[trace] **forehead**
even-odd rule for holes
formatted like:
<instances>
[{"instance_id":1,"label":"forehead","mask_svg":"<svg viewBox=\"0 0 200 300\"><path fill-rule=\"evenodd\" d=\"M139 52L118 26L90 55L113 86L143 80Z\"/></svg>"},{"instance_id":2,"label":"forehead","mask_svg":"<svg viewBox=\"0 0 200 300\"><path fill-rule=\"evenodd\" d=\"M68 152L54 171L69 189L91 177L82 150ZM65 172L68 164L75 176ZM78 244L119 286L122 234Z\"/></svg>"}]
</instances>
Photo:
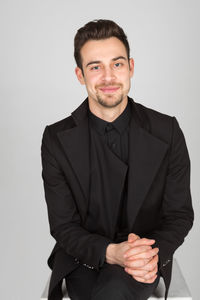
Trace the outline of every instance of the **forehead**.
<instances>
[{"instance_id":1,"label":"forehead","mask_svg":"<svg viewBox=\"0 0 200 300\"><path fill-rule=\"evenodd\" d=\"M120 40L115 37L111 37L111 38L99 40L91 40L85 43L80 52L83 64L87 64L88 62L92 60L97 61L95 60L101 61L108 60L112 60L114 57L123 56L127 57L126 49L124 45Z\"/></svg>"}]
</instances>

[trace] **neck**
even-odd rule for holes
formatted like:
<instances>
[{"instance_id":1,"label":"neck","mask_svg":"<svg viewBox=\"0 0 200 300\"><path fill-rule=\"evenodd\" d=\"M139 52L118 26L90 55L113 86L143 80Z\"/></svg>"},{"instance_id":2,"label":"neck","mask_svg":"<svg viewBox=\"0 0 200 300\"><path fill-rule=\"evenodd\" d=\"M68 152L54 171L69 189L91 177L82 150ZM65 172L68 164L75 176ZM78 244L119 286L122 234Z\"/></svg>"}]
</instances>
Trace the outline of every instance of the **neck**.
<instances>
[{"instance_id":1,"label":"neck","mask_svg":"<svg viewBox=\"0 0 200 300\"><path fill-rule=\"evenodd\" d=\"M128 97L126 97L120 104L115 107L105 107L93 100L88 98L89 100L89 108L92 113L98 117L108 122L112 122L113 121L123 112L127 105L128 99Z\"/></svg>"}]
</instances>

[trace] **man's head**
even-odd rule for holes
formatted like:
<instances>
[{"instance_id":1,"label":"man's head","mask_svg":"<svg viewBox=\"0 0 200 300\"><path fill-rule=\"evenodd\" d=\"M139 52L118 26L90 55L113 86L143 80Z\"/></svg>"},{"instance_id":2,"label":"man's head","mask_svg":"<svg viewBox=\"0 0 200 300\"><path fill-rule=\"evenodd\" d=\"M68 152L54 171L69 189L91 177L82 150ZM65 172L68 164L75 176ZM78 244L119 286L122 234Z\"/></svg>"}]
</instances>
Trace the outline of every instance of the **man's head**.
<instances>
[{"instance_id":1,"label":"man's head","mask_svg":"<svg viewBox=\"0 0 200 300\"><path fill-rule=\"evenodd\" d=\"M75 49L74 53L77 64L75 72L81 84L85 84L87 88L89 103L98 106L110 108L115 107L121 103L127 101L127 97L130 87L130 79L133 74L134 63L132 59L129 58L129 54L130 50L126 35L122 29L115 22L108 20L96 20L88 23L77 31L74 44L75 45Z\"/></svg>"},{"instance_id":2,"label":"man's head","mask_svg":"<svg viewBox=\"0 0 200 300\"><path fill-rule=\"evenodd\" d=\"M85 45L84 44L90 40L100 40L107 39L112 37L116 37L117 38L123 43L126 50L128 60L130 57L130 49L127 37L124 32L122 28L114 22L110 20L99 19L94 21L89 22L82 27L78 30L74 39L74 55L77 66L81 69L82 69L82 67L81 48Z\"/></svg>"}]
</instances>

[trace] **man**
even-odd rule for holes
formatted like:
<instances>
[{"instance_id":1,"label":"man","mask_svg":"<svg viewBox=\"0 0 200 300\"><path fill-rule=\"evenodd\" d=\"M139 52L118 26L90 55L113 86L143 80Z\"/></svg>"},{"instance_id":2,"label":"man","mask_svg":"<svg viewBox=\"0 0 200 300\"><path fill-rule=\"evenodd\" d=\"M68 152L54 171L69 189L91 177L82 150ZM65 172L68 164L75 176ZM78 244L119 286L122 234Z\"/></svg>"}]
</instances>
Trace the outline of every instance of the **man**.
<instances>
[{"instance_id":1,"label":"man","mask_svg":"<svg viewBox=\"0 0 200 300\"><path fill-rule=\"evenodd\" d=\"M129 55L129 45L123 30L111 20L96 20L79 29L75 37L75 58L77 65L75 72L80 83L86 86L88 98L67 118L47 127L44 132L42 146L43 179L51 233L57 242L48 262L53 271L49 291L49 299L62 299L61 284L64 277L66 279L69 295L72 300L133 299L148 299L158 284L160 276L163 276L166 287L166 298L170 282L173 253L183 242L193 223L193 212L190 193L190 162L183 134L175 118L157 112L134 102L128 95L131 79L134 69L134 61Z\"/></svg>"}]
</instances>

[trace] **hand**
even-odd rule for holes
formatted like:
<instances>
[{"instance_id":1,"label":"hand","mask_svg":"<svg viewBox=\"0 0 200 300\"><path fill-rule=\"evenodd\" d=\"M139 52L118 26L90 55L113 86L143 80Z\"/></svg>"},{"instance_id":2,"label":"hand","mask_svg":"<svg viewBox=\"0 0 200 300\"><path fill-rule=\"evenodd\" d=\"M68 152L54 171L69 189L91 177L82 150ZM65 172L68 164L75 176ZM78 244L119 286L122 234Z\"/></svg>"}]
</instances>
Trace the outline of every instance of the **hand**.
<instances>
[{"instance_id":1,"label":"hand","mask_svg":"<svg viewBox=\"0 0 200 300\"><path fill-rule=\"evenodd\" d=\"M131 275L134 279L141 282L152 283L156 279L157 267L158 256L156 256L158 252L158 248L152 249L151 245L155 244L155 240L145 239L146 238L140 239L140 237L132 233L128 237L128 241L123 242L118 244L109 244L106 251L106 259L107 263L113 264L117 264L125 268L125 271Z\"/></svg>"},{"instance_id":2,"label":"hand","mask_svg":"<svg viewBox=\"0 0 200 300\"><path fill-rule=\"evenodd\" d=\"M133 234L129 234L128 241L131 245L132 247L124 253L125 259L125 271L131 275L136 280L141 282L150 283L154 282L157 276L156 274L158 270L158 248L156 248L152 249L151 245L152 245L156 242L153 240L145 239L141 239L136 241L132 241L131 236Z\"/></svg>"},{"instance_id":3,"label":"hand","mask_svg":"<svg viewBox=\"0 0 200 300\"><path fill-rule=\"evenodd\" d=\"M130 248L124 254L124 258L128 261L132 261L132 266L135 267L142 267L154 256L158 253L159 249L157 248L152 248L151 245L152 245L156 242L154 240L146 239L147 238L143 238L133 242L129 242Z\"/></svg>"},{"instance_id":4,"label":"hand","mask_svg":"<svg viewBox=\"0 0 200 300\"><path fill-rule=\"evenodd\" d=\"M157 277L158 267L158 255L155 255L147 264L142 267L138 268L129 267L125 267L125 271L129 274L136 280L140 282L147 283L153 283Z\"/></svg>"},{"instance_id":5,"label":"hand","mask_svg":"<svg viewBox=\"0 0 200 300\"><path fill-rule=\"evenodd\" d=\"M129 235L129 241L122 242L118 244L109 244L106 250L106 262L110 264L117 264L123 267L125 267L124 261L125 263L124 253L131 248L131 243L132 243L138 239L140 238L136 235L132 233L130 234Z\"/></svg>"}]
</instances>

